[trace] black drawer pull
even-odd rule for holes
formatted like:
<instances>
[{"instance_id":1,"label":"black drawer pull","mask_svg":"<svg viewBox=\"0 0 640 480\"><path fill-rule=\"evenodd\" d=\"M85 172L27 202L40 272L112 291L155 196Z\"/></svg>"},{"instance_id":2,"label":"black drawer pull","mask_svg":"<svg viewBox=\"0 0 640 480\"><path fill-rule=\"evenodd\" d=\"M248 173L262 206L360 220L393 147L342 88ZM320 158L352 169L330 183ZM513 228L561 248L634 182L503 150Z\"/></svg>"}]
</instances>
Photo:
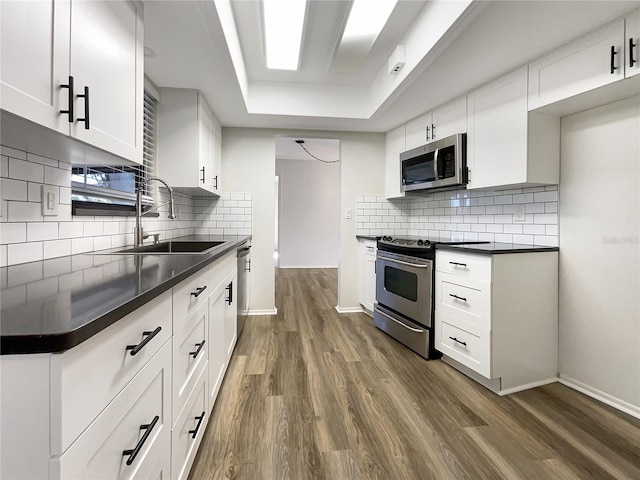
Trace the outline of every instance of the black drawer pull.
<instances>
[{"instance_id":1,"label":"black drawer pull","mask_svg":"<svg viewBox=\"0 0 640 480\"><path fill-rule=\"evenodd\" d=\"M207 288L206 284L205 286L196 288L197 289L193 292L191 292L191 295L197 298L197 297L207 289Z\"/></svg>"},{"instance_id":2,"label":"black drawer pull","mask_svg":"<svg viewBox=\"0 0 640 480\"><path fill-rule=\"evenodd\" d=\"M218 190L218 176L216 175L213 180L214 180L214 189Z\"/></svg>"},{"instance_id":3,"label":"black drawer pull","mask_svg":"<svg viewBox=\"0 0 640 480\"><path fill-rule=\"evenodd\" d=\"M198 355L204 346L205 344L205 340L204 340L200 343L198 343L194 345L198 348L193 352L189 352L189 356L190 355L195 359Z\"/></svg>"},{"instance_id":4,"label":"black drawer pull","mask_svg":"<svg viewBox=\"0 0 640 480\"><path fill-rule=\"evenodd\" d=\"M633 54L634 48L638 45L633 42L633 38L631 36L629 39L629 66L630 68L634 66L634 64L639 62L634 59L634 52Z\"/></svg>"},{"instance_id":5,"label":"black drawer pull","mask_svg":"<svg viewBox=\"0 0 640 480\"><path fill-rule=\"evenodd\" d=\"M145 430L145 432L138 442L134 449L126 450L123 451L123 456L130 455L126 462L127 465L131 465L140 451L159 419L159 416L156 415L150 424L142 425L140 427L141 430Z\"/></svg>"},{"instance_id":6,"label":"black drawer pull","mask_svg":"<svg viewBox=\"0 0 640 480\"><path fill-rule=\"evenodd\" d=\"M201 182L204 184L206 182L205 177L206 179L205 174L205 169L204 165L201 169L202 175Z\"/></svg>"},{"instance_id":7,"label":"black drawer pull","mask_svg":"<svg viewBox=\"0 0 640 480\"><path fill-rule=\"evenodd\" d=\"M467 346L466 342L457 339L457 338L449 336L450 339L460 344L461 344L466 347Z\"/></svg>"},{"instance_id":8,"label":"black drawer pull","mask_svg":"<svg viewBox=\"0 0 640 480\"><path fill-rule=\"evenodd\" d=\"M228 292L228 298L224 299L228 302L228 305L231 305L233 300L233 282L230 282L225 288Z\"/></svg>"},{"instance_id":9,"label":"black drawer pull","mask_svg":"<svg viewBox=\"0 0 640 480\"><path fill-rule=\"evenodd\" d=\"M435 131L435 126L436 125L432 124L432 130L431 128L432 134L432 140L435 140L436 136Z\"/></svg>"},{"instance_id":10,"label":"black drawer pull","mask_svg":"<svg viewBox=\"0 0 640 480\"><path fill-rule=\"evenodd\" d=\"M453 262L452 261L448 262L453 265L460 266L468 267L467 266L467 264L457 262Z\"/></svg>"},{"instance_id":11,"label":"black drawer pull","mask_svg":"<svg viewBox=\"0 0 640 480\"><path fill-rule=\"evenodd\" d=\"M154 337L161 331L162 327L158 326L155 330L151 331L144 331L143 334L144 338L139 344L135 345L128 345L125 350L130 350L130 355L134 356Z\"/></svg>"},{"instance_id":12,"label":"black drawer pull","mask_svg":"<svg viewBox=\"0 0 640 480\"><path fill-rule=\"evenodd\" d=\"M59 86L62 88L66 88L69 90L68 95L68 105L67 110L60 110L60 114L68 114L68 122L73 124L74 120L74 77L69 75L68 80L68 84L63 84Z\"/></svg>"},{"instance_id":13,"label":"black drawer pull","mask_svg":"<svg viewBox=\"0 0 640 480\"><path fill-rule=\"evenodd\" d=\"M195 429L193 430L189 430L188 433L192 435L191 439L195 439L203 420L205 416L204 410L200 416L196 416L195 419L199 421L198 422Z\"/></svg>"},{"instance_id":14,"label":"black drawer pull","mask_svg":"<svg viewBox=\"0 0 640 480\"><path fill-rule=\"evenodd\" d=\"M454 298L462 301L467 302L467 299L463 297L458 296L454 294L450 294L448 295Z\"/></svg>"},{"instance_id":15,"label":"black drawer pull","mask_svg":"<svg viewBox=\"0 0 640 480\"><path fill-rule=\"evenodd\" d=\"M85 85L84 90L84 94L77 95L78 98L84 98L84 118L77 118L77 122L84 122L84 129L90 129L89 110L89 87Z\"/></svg>"},{"instance_id":16,"label":"black drawer pull","mask_svg":"<svg viewBox=\"0 0 640 480\"><path fill-rule=\"evenodd\" d=\"M615 65L615 55L616 57L617 53L615 50L615 46L611 46L610 51L610 74L614 74L615 70L617 70L617 68Z\"/></svg>"}]
</instances>

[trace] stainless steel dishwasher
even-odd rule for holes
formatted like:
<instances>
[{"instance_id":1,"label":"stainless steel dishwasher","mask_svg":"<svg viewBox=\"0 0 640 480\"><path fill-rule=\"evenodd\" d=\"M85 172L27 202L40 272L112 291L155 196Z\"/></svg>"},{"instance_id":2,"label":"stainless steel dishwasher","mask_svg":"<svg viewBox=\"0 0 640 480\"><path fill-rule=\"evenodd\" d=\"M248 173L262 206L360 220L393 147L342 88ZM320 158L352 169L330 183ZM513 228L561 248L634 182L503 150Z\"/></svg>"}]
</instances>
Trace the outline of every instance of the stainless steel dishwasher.
<instances>
[{"instance_id":1,"label":"stainless steel dishwasher","mask_svg":"<svg viewBox=\"0 0 640 480\"><path fill-rule=\"evenodd\" d=\"M248 241L240 245L237 250L237 333L238 338L239 338L245 323L249 311L250 289L250 281L251 261L250 250L251 246Z\"/></svg>"}]
</instances>

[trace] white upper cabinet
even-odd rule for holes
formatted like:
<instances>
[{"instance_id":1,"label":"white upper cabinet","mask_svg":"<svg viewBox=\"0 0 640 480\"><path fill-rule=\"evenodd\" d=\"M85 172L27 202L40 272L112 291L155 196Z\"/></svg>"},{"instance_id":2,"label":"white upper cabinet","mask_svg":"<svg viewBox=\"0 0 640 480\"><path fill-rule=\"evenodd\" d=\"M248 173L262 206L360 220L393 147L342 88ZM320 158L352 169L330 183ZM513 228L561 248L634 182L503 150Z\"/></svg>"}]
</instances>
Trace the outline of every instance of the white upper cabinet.
<instances>
[{"instance_id":1,"label":"white upper cabinet","mask_svg":"<svg viewBox=\"0 0 640 480\"><path fill-rule=\"evenodd\" d=\"M385 174L385 192L386 198L394 198L403 197L404 195L400 188L400 162L399 158L400 154L406 150L405 137L405 124L395 129L386 133L386 151Z\"/></svg>"},{"instance_id":2,"label":"white upper cabinet","mask_svg":"<svg viewBox=\"0 0 640 480\"><path fill-rule=\"evenodd\" d=\"M467 132L467 100L465 95L432 111L432 116L431 141L447 137L455 134Z\"/></svg>"},{"instance_id":3,"label":"white upper cabinet","mask_svg":"<svg viewBox=\"0 0 640 480\"><path fill-rule=\"evenodd\" d=\"M142 164L142 141L144 85L144 54L142 5L126 1L108 1L72 1L70 70L75 79L76 99L76 118L71 129L72 136L90 144ZM88 98L82 97L88 92Z\"/></svg>"},{"instance_id":4,"label":"white upper cabinet","mask_svg":"<svg viewBox=\"0 0 640 480\"><path fill-rule=\"evenodd\" d=\"M559 180L559 120L556 116L527 111L527 66L515 71L479 88L468 95L468 117L467 162L470 171L468 189L548 184L557 184Z\"/></svg>"},{"instance_id":5,"label":"white upper cabinet","mask_svg":"<svg viewBox=\"0 0 640 480\"><path fill-rule=\"evenodd\" d=\"M70 1L41 1L37 2L3 1L0 4L0 45L1 77L0 106L4 110L65 134L69 134L69 125L68 116L59 112L68 108L70 92L68 88L59 88L68 83L69 71Z\"/></svg>"},{"instance_id":6,"label":"white upper cabinet","mask_svg":"<svg viewBox=\"0 0 640 480\"><path fill-rule=\"evenodd\" d=\"M625 76L629 77L637 75L640 73L640 9L628 15L625 19Z\"/></svg>"},{"instance_id":7,"label":"white upper cabinet","mask_svg":"<svg viewBox=\"0 0 640 480\"><path fill-rule=\"evenodd\" d=\"M410 150L423 145L431 141L432 116L432 112L428 112L408 122L405 127L405 150Z\"/></svg>"},{"instance_id":8,"label":"white upper cabinet","mask_svg":"<svg viewBox=\"0 0 640 480\"><path fill-rule=\"evenodd\" d=\"M624 19L622 18L601 27L596 30L554 50L549 54L529 64L529 109L532 110L617 81L624 78L625 65L624 56Z\"/></svg>"},{"instance_id":9,"label":"white upper cabinet","mask_svg":"<svg viewBox=\"0 0 640 480\"><path fill-rule=\"evenodd\" d=\"M143 93L143 8L141 3L125 1L55 1L1 2L2 44L1 105L2 109L136 163L142 163Z\"/></svg>"},{"instance_id":10,"label":"white upper cabinet","mask_svg":"<svg viewBox=\"0 0 640 480\"><path fill-rule=\"evenodd\" d=\"M430 112L425 113L406 124L406 150L410 150L418 147L430 142L458 133L465 133L467 129L467 106L466 97L461 97Z\"/></svg>"},{"instance_id":11,"label":"white upper cabinet","mask_svg":"<svg viewBox=\"0 0 640 480\"><path fill-rule=\"evenodd\" d=\"M220 147L220 126L201 93L197 90L185 89L161 88L158 109L158 175L168 180L172 187L180 191L201 195L216 195L219 178L219 173L214 171L214 166L219 169Z\"/></svg>"}]
</instances>

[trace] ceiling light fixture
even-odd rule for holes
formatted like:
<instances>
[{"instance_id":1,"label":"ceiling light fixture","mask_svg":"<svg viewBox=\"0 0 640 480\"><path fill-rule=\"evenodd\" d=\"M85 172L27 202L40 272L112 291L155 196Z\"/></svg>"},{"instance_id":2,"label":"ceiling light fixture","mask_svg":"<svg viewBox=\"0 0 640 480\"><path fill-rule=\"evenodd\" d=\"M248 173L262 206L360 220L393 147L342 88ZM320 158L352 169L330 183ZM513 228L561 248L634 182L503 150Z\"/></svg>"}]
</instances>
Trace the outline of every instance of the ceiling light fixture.
<instances>
[{"instance_id":1,"label":"ceiling light fixture","mask_svg":"<svg viewBox=\"0 0 640 480\"><path fill-rule=\"evenodd\" d=\"M298 70L300 52L306 5L306 0L263 0L263 14L266 50L266 64L268 69L293 70Z\"/></svg>"},{"instance_id":2,"label":"ceiling light fixture","mask_svg":"<svg viewBox=\"0 0 640 480\"><path fill-rule=\"evenodd\" d=\"M324 160L312 154L304 145L305 141L301 139L298 139L294 141L309 155L313 158L321 162L326 163L338 163L340 159L331 161L325 160Z\"/></svg>"},{"instance_id":3,"label":"ceiling light fixture","mask_svg":"<svg viewBox=\"0 0 640 480\"><path fill-rule=\"evenodd\" d=\"M333 62L333 69L337 71L354 72L358 71L390 16L398 0L377 0L373 2L369 0L354 0L347 21L344 31Z\"/></svg>"}]
</instances>

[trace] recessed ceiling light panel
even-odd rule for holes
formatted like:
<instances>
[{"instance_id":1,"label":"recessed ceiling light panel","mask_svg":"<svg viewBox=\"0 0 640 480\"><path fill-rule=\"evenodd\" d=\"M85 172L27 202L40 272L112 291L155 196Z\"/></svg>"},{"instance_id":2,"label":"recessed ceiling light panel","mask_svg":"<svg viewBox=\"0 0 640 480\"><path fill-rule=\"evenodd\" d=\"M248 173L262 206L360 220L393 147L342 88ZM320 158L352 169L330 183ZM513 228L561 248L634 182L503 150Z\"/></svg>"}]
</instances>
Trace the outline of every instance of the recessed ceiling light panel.
<instances>
[{"instance_id":1,"label":"recessed ceiling light panel","mask_svg":"<svg viewBox=\"0 0 640 480\"><path fill-rule=\"evenodd\" d=\"M266 52L266 64L268 69L293 70L298 68L306 5L306 0L263 0L263 6Z\"/></svg>"},{"instance_id":2,"label":"recessed ceiling light panel","mask_svg":"<svg viewBox=\"0 0 640 480\"><path fill-rule=\"evenodd\" d=\"M387 22L398 0L354 0L342 37L334 58L332 69L337 71L354 73L358 71L369 53L378 36Z\"/></svg>"}]
</instances>

